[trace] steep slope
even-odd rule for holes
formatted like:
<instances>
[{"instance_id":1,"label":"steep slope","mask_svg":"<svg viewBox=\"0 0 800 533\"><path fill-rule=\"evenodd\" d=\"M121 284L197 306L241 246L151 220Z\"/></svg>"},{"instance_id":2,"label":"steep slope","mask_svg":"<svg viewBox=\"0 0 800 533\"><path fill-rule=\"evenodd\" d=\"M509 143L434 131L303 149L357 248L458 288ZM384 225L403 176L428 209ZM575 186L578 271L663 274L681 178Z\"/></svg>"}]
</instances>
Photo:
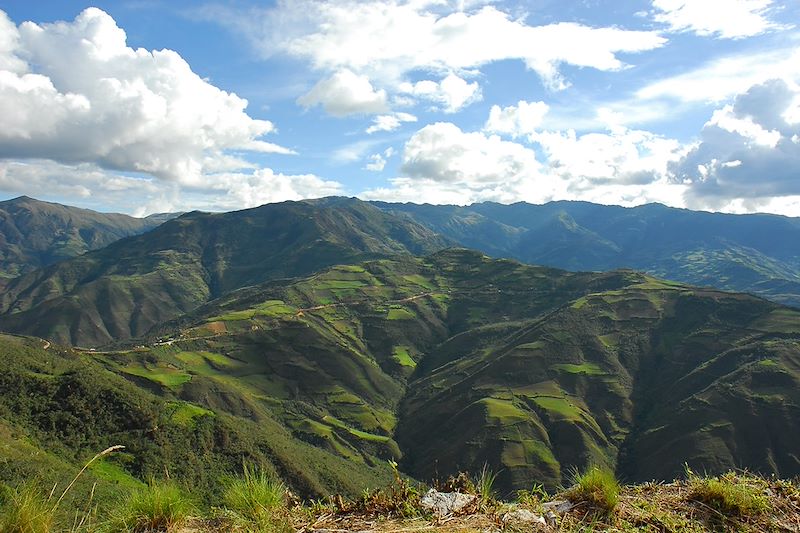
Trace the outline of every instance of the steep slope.
<instances>
[{"instance_id":1,"label":"steep slope","mask_svg":"<svg viewBox=\"0 0 800 533\"><path fill-rule=\"evenodd\" d=\"M67 344L93 346L144 334L155 324L173 318L231 290L271 279L308 274L333 264L403 253L427 253L447 246L447 241L419 224L391 215L355 199L335 198L322 201L284 202L247 210L218 214L193 212L170 221L146 234L118 241L105 248L28 274L12 281L0 298L0 329L34 335Z\"/></svg>"},{"instance_id":2,"label":"steep slope","mask_svg":"<svg viewBox=\"0 0 800 533\"><path fill-rule=\"evenodd\" d=\"M467 250L449 249L424 258L383 259L355 265L337 266L301 280L268 283L231 292L152 332L153 338L132 341L127 349L93 355L105 368L171 398L192 402L214 411L257 420L260 409L292 431L293 437L351 461L375 465L387 458L399 459L406 472L424 479L489 466L499 474L498 487L510 491L543 481L550 488L567 481L570 469L596 462L607 463L628 479L668 479L682 472L684 460L698 471L716 472L736 466L789 477L800 473L793 442L800 438L800 312L754 297L663 282L635 272L573 273L490 258Z\"/></svg>"},{"instance_id":3,"label":"steep slope","mask_svg":"<svg viewBox=\"0 0 800 533\"><path fill-rule=\"evenodd\" d=\"M553 202L542 205L519 203L508 205L486 202L465 207L383 203L373 202L376 206L391 212L406 214L414 220L466 246L481 250L496 257L512 257L526 262L576 270L602 271L617 268L633 268L661 277L693 284L752 293L783 303L800 307L800 252L795 244L800 241L800 219L771 215L734 215L690 211L651 204L633 208L600 205L583 202Z\"/></svg>"},{"instance_id":4,"label":"steep slope","mask_svg":"<svg viewBox=\"0 0 800 533\"><path fill-rule=\"evenodd\" d=\"M800 473L800 463L793 449L800 436L800 312L745 295L705 290L646 278L619 290L595 292L540 318L505 329L503 339L487 347L483 342L485 327L472 330L437 347L437 367L414 377L401 409L396 439L406 454L404 465L411 474L422 475L437 469L442 475L462 469L475 470L485 463L500 472L499 483L507 489L523 488L534 479L553 487L565 482L571 468L599 462L615 468L629 482L678 476L686 462L697 471L719 472L738 467L791 476Z\"/></svg>"},{"instance_id":5,"label":"steep slope","mask_svg":"<svg viewBox=\"0 0 800 533\"><path fill-rule=\"evenodd\" d=\"M144 218L136 218L120 214L99 213L94 211L41 201L23 196L14 199L0 202L0 278L11 278L60 261L81 255L86 252L104 247L122 238L146 232L169 219L173 215L154 215Z\"/></svg>"}]
</instances>

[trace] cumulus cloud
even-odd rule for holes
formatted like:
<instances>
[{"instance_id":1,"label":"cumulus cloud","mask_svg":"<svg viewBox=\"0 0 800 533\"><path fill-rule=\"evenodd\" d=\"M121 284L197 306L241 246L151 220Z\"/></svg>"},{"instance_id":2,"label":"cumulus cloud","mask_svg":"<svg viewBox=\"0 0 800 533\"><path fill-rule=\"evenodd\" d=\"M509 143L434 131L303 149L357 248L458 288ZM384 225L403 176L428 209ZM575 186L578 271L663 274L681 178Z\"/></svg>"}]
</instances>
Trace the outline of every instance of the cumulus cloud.
<instances>
[{"instance_id":1,"label":"cumulus cloud","mask_svg":"<svg viewBox=\"0 0 800 533\"><path fill-rule=\"evenodd\" d=\"M800 167L800 124L792 117L792 111L800 96L800 86L781 80L771 80L755 86L737 97L733 103L717 110L703 128L699 141L684 158L672 165L674 180L689 183L687 200L692 206L725 209L730 205L742 205L743 198L754 204L765 205L785 197L800 196L800 181L796 170Z\"/></svg>"},{"instance_id":2,"label":"cumulus cloud","mask_svg":"<svg viewBox=\"0 0 800 533\"><path fill-rule=\"evenodd\" d=\"M542 101L534 102L521 101L515 106L500 107L496 105L491 106L489 118L483 128L490 132L505 134L515 137L533 134L541 124L549 109L548 105Z\"/></svg>"},{"instance_id":3,"label":"cumulus cloud","mask_svg":"<svg viewBox=\"0 0 800 533\"><path fill-rule=\"evenodd\" d=\"M672 31L681 32L692 32L702 36L716 36L721 38L736 39L758 35L779 26L769 20L768 13L774 0L653 0L652 4L656 11L654 17L656 21L667 24Z\"/></svg>"},{"instance_id":4,"label":"cumulus cloud","mask_svg":"<svg viewBox=\"0 0 800 533\"><path fill-rule=\"evenodd\" d=\"M394 153L394 149L390 147L380 153L373 154L368 157L368 161L364 168L371 171L378 172L383 171L387 162L387 159L391 157Z\"/></svg>"},{"instance_id":5,"label":"cumulus cloud","mask_svg":"<svg viewBox=\"0 0 800 533\"><path fill-rule=\"evenodd\" d=\"M611 132L595 132L579 135L573 130L558 132L541 132L531 135L531 140L539 144L546 155L550 172L569 182L571 188L589 190L598 185L645 185L666 179L669 163L678 159L683 155L683 147L678 141L660 136L644 130L632 130L622 127L614 127Z\"/></svg>"},{"instance_id":6,"label":"cumulus cloud","mask_svg":"<svg viewBox=\"0 0 800 533\"><path fill-rule=\"evenodd\" d=\"M423 80L415 83L403 82L398 87L399 92L438 103L442 106L442 110L446 113L455 113L464 107L481 99L482 93L479 84L475 82L470 83L455 74L450 74L437 83L431 80Z\"/></svg>"},{"instance_id":7,"label":"cumulus cloud","mask_svg":"<svg viewBox=\"0 0 800 533\"><path fill-rule=\"evenodd\" d=\"M378 198L402 201L425 201L463 204L486 200L509 202L523 197L548 198L553 195L548 184L540 180L540 165L533 150L519 144L503 140L498 135L487 135L481 132L465 132L452 123L441 122L426 126L414 134L405 144L399 177L390 180L392 187L371 189L359 195L365 198Z\"/></svg>"},{"instance_id":8,"label":"cumulus cloud","mask_svg":"<svg viewBox=\"0 0 800 533\"><path fill-rule=\"evenodd\" d=\"M658 32L625 30L617 27L592 27L572 22L532 25L523 18L515 18L490 2L375 0L346 0L333 2L312 0L279 0L274 7L241 11L222 7L206 8L203 12L208 19L224 24L249 38L255 48L266 57L281 53L308 61L315 69L327 74L346 71L365 76L374 84L394 94L402 87L405 92L429 95L450 113L478 99L480 94L478 82L467 82L462 76L492 62L518 59L539 75L546 86L555 90L566 87L569 82L563 78L560 67L565 64L608 71L626 67L618 54L647 51L662 46L667 42ZM440 81L409 82L415 73L436 73L445 77Z\"/></svg>"},{"instance_id":9,"label":"cumulus cloud","mask_svg":"<svg viewBox=\"0 0 800 533\"><path fill-rule=\"evenodd\" d=\"M311 174L287 175L268 169L259 169L248 175L240 173L223 174L215 181L214 189L224 191L225 196L216 201L217 208L230 209L237 209L288 200L297 200L335 195L340 195L344 192L342 185L335 181L326 180Z\"/></svg>"},{"instance_id":10,"label":"cumulus cloud","mask_svg":"<svg viewBox=\"0 0 800 533\"><path fill-rule=\"evenodd\" d=\"M373 118L373 124L364 131L368 134L383 131L393 131L397 129L405 122L417 122L417 117L411 114L403 112L397 112L385 115L379 115Z\"/></svg>"},{"instance_id":11,"label":"cumulus cloud","mask_svg":"<svg viewBox=\"0 0 800 533\"><path fill-rule=\"evenodd\" d=\"M399 201L425 201L464 204L487 200L503 202L525 201L537 203L558 199L582 200L623 205L638 205L648 202L657 201L684 207L685 184L672 180L668 165L684 156L687 150L677 141L642 130L633 130L617 125L610 125L607 131L578 135L574 130L544 131L536 128L547 109L539 103L520 102L517 106L493 109L483 132L464 132L452 123L437 123L421 128L405 145L399 176L390 180L391 186L366 190L361 197ZM505 140L489 131L500 131L518 137L515 141Z\"/></svg>"},{"instance_id":12,"label":"cumulus cloud","mask_svg":"<svg viewBox=\"0 0 800 533\"><path fill-rule=\"evenodd\" d=\"M269 121L253 119L246 114L247 101L217 88L200 78L178 54L170 50L150 51L127 47L125 33L107 13L95 8L88 8L71 21L48 24L24 23L17 27L3 14L0 19L0 111L4 123L0 133L0 158L48 159L69 165L92 163L107 169L146 173L163 180L184 184L203 184L207 179L206 173L250 167L249 163L231 153L235 151L291 152L260 138L274 129Z\"/></svg>"},{"instance_id":13,"label":"cumulus cloud","mask_svg":"<svg viewBox=\"0 0 800 533\"><path fill-rule=\"evenodd\" d=\"M326 112L334 116L340 117L355 114L367 114L384 112L388 109L385 89L376 90L370 82L367 76L358 75L346 68L337 72L329 78L320 81L306 94L297 99L297 103L307 108L317 105L322 105Z\"/></svg>"}]
</instances>

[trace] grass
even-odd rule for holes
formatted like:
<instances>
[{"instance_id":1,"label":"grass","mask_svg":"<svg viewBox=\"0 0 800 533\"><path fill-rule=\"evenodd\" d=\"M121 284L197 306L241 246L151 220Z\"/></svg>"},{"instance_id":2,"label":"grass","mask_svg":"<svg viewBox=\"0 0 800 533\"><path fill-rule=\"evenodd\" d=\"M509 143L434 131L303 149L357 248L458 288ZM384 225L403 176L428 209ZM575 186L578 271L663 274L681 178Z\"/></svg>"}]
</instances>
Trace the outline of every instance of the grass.
<instances>
[{"instance_id":1,"label":"grass","mask_svg":"<svg viewBox=\"0 0 800 533\"><path fill-rule=\"evenodd\" d=\"M227 484L223 496L224 503L231 516L235 526L246 531L267 531L277 533L291 531L287 514L286 501L287 489L283 483L263 470L245 464L243 471L243 476L232 480Z\"/></svg>"},{"instance_id":2,"label":"grass","mask_svg":"<svg viewBox=\"0 0 800 533\"><path fill-rule=\"evenodd\" d=\"M191 500L184 494L178 486L168 481L162 482L151 480L146 487L135 490L127 498L119 501L115 509L111 511L111 518L108 524L112 531L126 531L136 533L154 531L167 531L184 523L195 511L195 507Z\"/></svg>"},{"instance_id":3,"label":"grass","mask_svg":"<svg viewBox=\"0 0 800 533\"><path fill-rule=\"evenodd\" d=\"M766 485L751 477L741 477L732 472L715 477L700 477L689 471L690 499L700 502L726 514L734 514L740 516L749 516L756 515L766 512L770 509L769 500L765 494Z\"/></svg>"},{"instance_id":4,"label":"grass","mask_svg":"<svg viewBox=\"0 0 800 533\"><path fill-rule=\"evenodd\" d=\"M412 368L412 369L416 367L416 363L413 359L409 353L409 347L407 346L400 345L394 347L393 350L392 357L396 362L402 366Z\"/></svg>"},{"instance_id":5,"label":"grass","mask_svg":"<svg viewBox=\"0 0 800 533\"><path fill-rule=\"evenodd\" d=\"M8 489L0 500L0 533L49 533L53 528L55 521L55 513L51 500L36 482L26 482L15 489Z\"/></svg>"},{"instance_id":6,"label":"grass","mask_svg":"<svg viewBox=\"0 0 800 533\"><path fill-rule=\"evenodd\" d=\"M477 494L483 503L489 503L495 500L496 496L496 492L494 488L494 484L498 474L491 471L486 463L485 463L477 476L474 482Z\"/></svg>"},{"instance_id":7,"label":"grass","mask_svg":"<svg viewBox=\"0 0 800 533\"><path fill-rule=\"evenodd\" d=\"M416 314L409 310L404 308L392 308L388 310L387 319L390 320L408 320L416 318Z\"/></svg>"},{"instance_id":8,"label":"grass","mask_svg":"<svg viewBox=\"0 0 800 533\"><path fill-rule=\"evenodd\" d=\"M595 465L590 467L583 473L575 473L573 486L567 491L566 495L572 502L585 502L595 510L605 514L611 514L619 502L619 498L621 487L613 472L607 468Z\"/></svg>"}]
</instances>

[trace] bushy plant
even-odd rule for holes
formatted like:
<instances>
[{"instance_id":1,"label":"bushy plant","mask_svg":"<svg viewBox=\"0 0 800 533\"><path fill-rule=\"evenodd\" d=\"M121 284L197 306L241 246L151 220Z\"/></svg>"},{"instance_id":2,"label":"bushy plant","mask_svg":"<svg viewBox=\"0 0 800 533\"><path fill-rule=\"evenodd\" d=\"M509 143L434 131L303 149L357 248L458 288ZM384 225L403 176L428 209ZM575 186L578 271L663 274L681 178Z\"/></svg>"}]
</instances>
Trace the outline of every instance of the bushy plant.
<instances>
[{"instance_id":1,"label":"bushy plant","mask_svg":"<svg viewBox=\"0 0 800 533\"><path fill-rule=\"evenodd\" d=\"M238 527L254 531L268 531L277 533L291 530L287 519L286 498L287 491L285 485L279 480L260 469L246 465L243 469L243 475L228 482L223 495L223 499L226 509L232 514L232 518Z\"/></svg>"},{"instance_id":2,"label":"bushy plant","mask_svg":"<svg viewBox=\"0 0 800 533\"><path fill-rule=\"evenodd\" d=\"M571 500L577 502L585 502L597 510L608 514L617 506L621 487L613 472L607 468L594 465L582 473L575 473L573 486L565 494Z\"/></svg>"},{"instance_id":3,"label":"bushy plant","mask_svg":"<svg viewBox=\"0 0 800 533\"><path fill-rule=\"evenodd\" d=\"M150 480L146 487L135 490L127 497L119 502L116 508L111 511L111 519L109 525L113 531L145 532L154 531L164 531L184 523L191 515L195 511L195 507L190 498L185 495L178 486L171 482Z\"/></svg>"}]
</instances>

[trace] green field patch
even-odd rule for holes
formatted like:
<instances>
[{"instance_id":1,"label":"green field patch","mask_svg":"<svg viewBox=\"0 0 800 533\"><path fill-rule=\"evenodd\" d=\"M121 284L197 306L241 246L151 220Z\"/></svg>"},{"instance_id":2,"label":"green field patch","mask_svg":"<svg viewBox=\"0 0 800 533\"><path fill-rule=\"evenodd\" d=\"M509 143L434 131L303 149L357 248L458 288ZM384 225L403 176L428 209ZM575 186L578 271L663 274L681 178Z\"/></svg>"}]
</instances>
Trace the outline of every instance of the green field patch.
<instances>
[{"instance_id":1,"label":"green field patch","mask_svg":"<svg viewBox=\"0 0 800 533\"><path fill-rule=\"evenodd\" d=\"M588 303L588 299L585 297L581 297L573 302L571 306L571 308L576 309L581 309Z\"/></svg>"},{"instance_id":2,"label":"green field patch","mask_svg":"<svg viewBox=\"0 0 800 533\"><path fill-rule=\"evenodd\" d=\"M553 370L566 373L594 376L598 376L607 375L608 373L594 363L585 362L581 364L557 364L550 367Z\"/></svg>"},{"instance_id":3,"label":"green field patch","mask_svg":"<svg viewBox=\"0 0 800 533\"><path fill-rule=\"evenodd\" d=\"M522 467L544 463L553 466L558 466L559 464L549 447L543 441L528 439L520 441L507 441L504 445L501 455L501 460L502 464L508 467Z\"/></svg>"},{"instance_id":4,"label":"green field patch","mask_svg":"<svg viewBox=\"0 0 800 533\"><path fill-rule=\"evenodd\" d=\"M527 419L529 415L524 411L515 405L512 401L495 398L484 398L476 402L484 406L487 418L499 421L501 425L510 425Z\"/></svg>"},{"instance_id":5,"label":"green field patch","mask_svg":"<svg viewBox=\"0 0 800 533\"><path fill-rule=\"evenodd\" d=\"M313 283L312 288L318 290L345 289L358 289L367 286L365 282L359 279L351 280L326 279L324 280L320 280Z\"/></svg>"},{"instance_id":6,"label":"green field patch","mask_svg":"<svg viewBox=\"0 0 800 533\"><path fill-rule=\"evenodd\" d=\"M123 373L147 379L168 388L176 388L192 379L191 375L179 369L159 365L154 367L132 366L129 365L120 369Z\"/></svg>"},{"instance_id":7,"label":"green field patch","mask_svg":"<svg viewBox=\"0 0 800 533\"><path fill-rule=\"evenodd\" d=\"M268 300L255 307L237 311L233 311L212 317L206 320L209 323L220 321L232 321L249 320L258 317L266 317L275 318L295 314L297 310L281 300Z\"/></svg>"},{"instance_id":8,"label":"green field patch","mask_svg":"<svg viewBox=\"0 0 800 533\"><path fill-rule=\"evenodd\" d=\"M764 359L759 361L758 360L757 364L759 367L768 368L774 368L776 369L781 367L781 365L775 361L771 359Z\"/></svg>"},{"instance_id":9,"label":"green field patch","mask_svg":"<svg viewBox=\"0 0 800 533\"><path fill-rule=\"evenodd\" d=\"M417 317L416 313L404 308L391 307L387 314L387 320L411 320Z\"/></svg>"},{"instance_id":10,"label":"green field patch","mask_svg":"<svg viewBox=\"0 0 800 533\"><path fill-rule=\"evenodd\" d=\"M415 368L417 364L410 355L408 346L398 345L393 348L392 357L396 362L402 366L411 368Z\"/></svg>"},{"instance_id":11,"label":"green field patch","mask_svg":"<svg viewBox=\"0 0 800 533\"><path fill-rule=\"evenodd\" d=\"M543 409L547 410L548 412L555 413L568 420L578 421L582 419L580 408L565 397L543 396L534 397L533 399L536 404Z\"/></svg>"},{"instance_id":12,"label":"green field patch","mask_svg":"<svg viewBox=\"0 0 800 533\"><path fill-rule=\"evenodd\" d=\"M338 265L332 268L333 271L337 271L353 273L365 273L366 271L364 268L358 265Z\"/></svg>"},{"instance_id":13,"label":"green field patch","mask_svg":"<svg viewBox=\"0 0 800 533\"><path fill-rule=\"evenodd\" d=\"M168 402L167 407L172 410L170 416L170 420L174 423L186 427L193 427L195 418L203 416L215 416L214 412L194 404L186 402Z\"/></svg>"},{"instance_id":14,"label":"green field patch","mask_svg":"<svg viewBox=\"0 0 800 533\"><path fill-rule=\"evenodd\" d=\"M605 348L616 348L618 344L619 340L619 335L615 333L603 335L598 335L598 339Z\"/></svg>"},{"instance_id":15,"label":"green field patch","mask_svg":"<svg viewBox=\"0 0 800 533\"><path fill-rule=\"evenodd\" d=\"M356 429L349 426L344 422L330 415L323 416L323 421L335 427L346 431L350 434L360 439L375 442L385 443L391 440L391 437L371 433Z\"/></svg>"},{"instance_id":16,"label":"green field patch","mask_svg":"<svg viewBox=\"0 0 800 533\"><path fill-rule=\"evenodd\" d=\"M520 344L514 347L515 350L530 350L535 351L543 349L546 345L546 343L540 340L535 342Z\"/></svg>"},{"instance_id":17,"label":"green field patch","mask_svg":"<svg viewBox=\"0 0 800 533\"><path fill-rule=\"evenodd\" d=\"M432 290L435 288L431 281L423 276L418 274L414 274L412 275L403 275L402 278L405 281L419 286L425 289Z\"/></svg>"}]
</instances>

